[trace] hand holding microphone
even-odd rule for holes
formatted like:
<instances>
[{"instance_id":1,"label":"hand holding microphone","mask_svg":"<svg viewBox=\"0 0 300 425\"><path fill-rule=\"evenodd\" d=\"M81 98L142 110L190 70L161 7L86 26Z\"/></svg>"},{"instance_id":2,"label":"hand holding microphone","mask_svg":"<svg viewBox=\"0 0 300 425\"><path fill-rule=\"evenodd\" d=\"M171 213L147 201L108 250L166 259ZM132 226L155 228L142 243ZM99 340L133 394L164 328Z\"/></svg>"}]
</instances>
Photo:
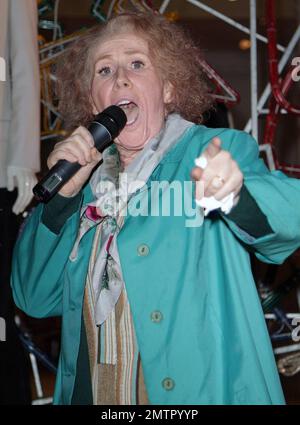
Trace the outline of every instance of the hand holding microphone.
<instances>
[{"instance_id":1,"label":"hand holding microphone","mask_svg":"<svg viewBox=\"0 0 300 425\"><path fill-rule=\"evenodd\" d=\"M65 140L56 144L53 151L48 158L47 164L50 171L60 160L65 160L71 163L77 163L81 166L77 172L62 187L58 193L63 196L68 197L74 196L79 192L86 181L89 177L93 169L102 158L101 154L94 145L94 140L90 132L83 126L79 127Z\"/></svg>"},{"instance_id":2,"label":"hand holding microphone","mask_svg":"<svg viewBox=\"0 0 300 425\"><path fill-rule=\"evenodd\" d=\"M89 125L88 129L83 127L79 127L72 133L70 137L63 141L58 143L49 157L47 163L50 170L44 178L34 187L33 192L36 198L41 201L46 202L52 198L57 192L66 197L71 197L76 195L80 190L89 177L93 169L102 158L101 154L108 146L112 144L115 137L117 137L126 124L127 118L123 110L119 106L112 105L96 116L94 121Z\"/></svg>"}]
</instances>

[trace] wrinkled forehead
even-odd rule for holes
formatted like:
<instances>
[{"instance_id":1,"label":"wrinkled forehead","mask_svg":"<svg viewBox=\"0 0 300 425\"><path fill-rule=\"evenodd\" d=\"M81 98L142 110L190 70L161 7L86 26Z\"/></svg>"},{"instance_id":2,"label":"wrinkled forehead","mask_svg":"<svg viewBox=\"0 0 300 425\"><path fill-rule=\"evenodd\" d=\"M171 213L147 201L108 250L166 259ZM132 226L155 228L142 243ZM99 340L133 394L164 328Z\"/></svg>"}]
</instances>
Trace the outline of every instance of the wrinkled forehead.
<instances>
[{"instance_id":1,"label":"wrinkled forehead","mask_svg":"<svg viewBox=\"0 0 300 425\"><path fill-rule=\"evenodd\" d=\"M150 58L150 54L148 42L136 34L127 32L115 34L111 37L99 40L94 50L93 57L94 63L103 58L116 55L123 54L135 54L142 53Z\"/></svg>"},{"instance_id":2,"label":"wrinkled forehead","mask_svg":"<svg viewBox=\"0 0 300 425\"><path fill-rule=\"evenodd\" d=\"M149 58L154 60L154 49L150 40L146 33L141 30L137 29L130 23L127 23L116 27L116 25L107 26L95 41L91 47L90 52L90 63L93 67L97 61L103 56L110 53L113 49L118 48L118 50L141 52L149 56Z\"/></svg>"}]
</instances>

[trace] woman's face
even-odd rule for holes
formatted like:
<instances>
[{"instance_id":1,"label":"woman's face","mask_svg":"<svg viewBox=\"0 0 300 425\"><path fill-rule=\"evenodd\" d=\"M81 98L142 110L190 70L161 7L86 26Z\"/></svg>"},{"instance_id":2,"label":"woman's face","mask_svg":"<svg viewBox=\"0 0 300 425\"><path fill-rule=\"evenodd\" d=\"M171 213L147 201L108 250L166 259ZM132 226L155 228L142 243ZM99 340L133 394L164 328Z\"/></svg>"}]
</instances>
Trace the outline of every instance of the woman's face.
<instances>
[{"instance_id":1,"label":"woman's face","mask_svg":"<svg viewBox=\"0 0 300 425\"><path fill-rule=\"evenodd\" d=\"M127 123L116 142L126 148L132 150L139 150L153 137L157 135L164 123L166 112L165 106L172 100L172 92L171 85L162 79L151 58L147 42L133 33L128 31L117 35L99 44L95 51L95 63L91 94L94 115L111 105L119 105L127 115Z\"/></svg>"}]
</instances>

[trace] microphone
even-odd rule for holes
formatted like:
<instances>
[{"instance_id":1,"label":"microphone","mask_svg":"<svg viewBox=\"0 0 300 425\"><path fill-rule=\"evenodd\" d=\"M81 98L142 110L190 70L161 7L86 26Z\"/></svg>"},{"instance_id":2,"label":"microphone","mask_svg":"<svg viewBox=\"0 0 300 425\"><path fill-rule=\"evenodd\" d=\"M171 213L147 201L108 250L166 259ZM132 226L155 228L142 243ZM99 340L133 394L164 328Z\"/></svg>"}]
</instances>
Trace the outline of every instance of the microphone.
<instances>
[{"instance_id":1,"label":"microphone","mask_svg":"<svg viewBox=\"0 0 300 425\"><path fill-rule=\"evenodd\" d=\"M118 136L121 131L126 125L127 119L126 115L122 109L116 105L112 105L97 115L94 120L90 124L88 129L92 135L97 149L101 153L110 145L113 143L114 138ZM78 162L72 163L66 160L59 160L43 178L38 183L33 189L33 192L36 199L42 202L48 202L60 189L81 167L81 166Z\"/></svg>"}]
</instances>

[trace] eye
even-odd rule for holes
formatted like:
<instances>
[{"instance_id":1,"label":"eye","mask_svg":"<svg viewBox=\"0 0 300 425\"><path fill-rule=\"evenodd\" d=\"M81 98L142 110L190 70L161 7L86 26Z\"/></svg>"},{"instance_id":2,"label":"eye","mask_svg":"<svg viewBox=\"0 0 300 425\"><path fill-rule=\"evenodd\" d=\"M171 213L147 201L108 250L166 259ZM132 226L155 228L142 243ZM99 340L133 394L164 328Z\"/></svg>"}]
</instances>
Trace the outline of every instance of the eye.
<instances>
[{"instance_id":1,"label":"eye","mask_svg":"<svg viewBox=\"0 0 300 425\"><path fill-rule=\"evenodd\" d=\"M143 68L145 65L143 61L139 60L134 60L136 61L133 61L131 65L132 67L132 69L138 69L136 70Z\"/></svg>"},{"instance_id":2,"label":"eye","mask_svg":"<svg viewBox=\"0 0 300 425\"><path fill-rule=\"evenodd\" d=\"M110 67L106 66L101 68L96 72L100 75L103 76L105 76L110 75L112 71Z\"/></svg>"}]
</instances>

